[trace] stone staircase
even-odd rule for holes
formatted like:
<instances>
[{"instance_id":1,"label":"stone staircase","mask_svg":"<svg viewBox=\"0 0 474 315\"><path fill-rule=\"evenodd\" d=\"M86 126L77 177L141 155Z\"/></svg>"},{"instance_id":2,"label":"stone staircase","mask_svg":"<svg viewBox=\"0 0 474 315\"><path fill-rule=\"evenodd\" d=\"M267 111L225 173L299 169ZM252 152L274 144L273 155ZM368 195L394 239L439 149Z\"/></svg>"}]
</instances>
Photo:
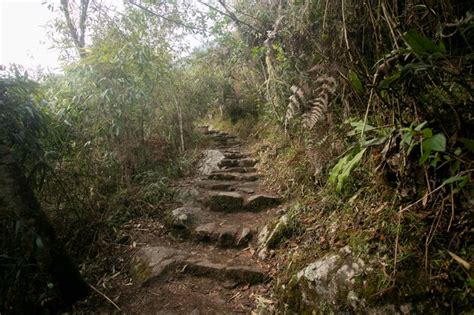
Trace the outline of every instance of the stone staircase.
<instances>
[{"instance_id":1,"label":"stone staircase","mask_svg":"<svg viewBox=\"0 0 474 315\"><path fill-rule=\"evenodd\" d=\"M274 217L275 208L279 203L279 197L265 191L255 167L258 162L241 149L241 141L234 136L202 126L200 130L209 141L210 149L204 151L199 169L200 173L196 177L184 180L179 184L176 207L167 216L166 225L173 237L166 245L146 246L137 250L132 261L132 272L134 283L143 286L159 286L175 276L177 272L184 273L193 277L204 277L221 288L220 294L226 295L226 290L235 290L241 284L257 284L269 280L265 266L260 265L250 249L254 246L259 230ZM206 313L223 312L222 305L215 309L208 305L196 309ZM190 310L184 304L178 310L179 315ZM231 308L223 311L232 313L237 310ZM235 284L229 288L225 285L229 281Z\"/></svg>"}]
</instances>

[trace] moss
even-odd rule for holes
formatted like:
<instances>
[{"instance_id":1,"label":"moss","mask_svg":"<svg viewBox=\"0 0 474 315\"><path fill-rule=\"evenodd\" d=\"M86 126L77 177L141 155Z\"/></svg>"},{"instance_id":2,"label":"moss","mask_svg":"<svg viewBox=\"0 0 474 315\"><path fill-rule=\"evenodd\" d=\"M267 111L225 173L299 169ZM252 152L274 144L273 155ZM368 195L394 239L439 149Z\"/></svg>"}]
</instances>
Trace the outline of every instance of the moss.
<instances>
[{"instance_id":1,"label":"moss","mask_svg":"<svg viewBox=\"0 0 474 315\"><path fill-rule=\"evenodd\" d=\"M151 273L150 267L146 263L134 261L132 264L131 273L135 283L140 284L144 282L147 279Z\"/></svg>"}]
</instances>

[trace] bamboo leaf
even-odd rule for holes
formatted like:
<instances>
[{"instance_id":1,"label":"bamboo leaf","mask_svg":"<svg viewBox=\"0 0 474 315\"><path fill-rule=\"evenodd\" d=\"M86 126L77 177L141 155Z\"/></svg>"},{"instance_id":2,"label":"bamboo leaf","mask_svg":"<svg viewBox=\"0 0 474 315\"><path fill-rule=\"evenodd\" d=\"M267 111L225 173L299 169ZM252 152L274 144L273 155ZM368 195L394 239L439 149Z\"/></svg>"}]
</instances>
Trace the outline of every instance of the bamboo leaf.
<instances>
[{"instance_id":1,"label":"bamboo leaf","mask_svg":"<svg viewBox=\"0 0 474 315\"><path fill-rule=\"evenodd\" d=\"M407 44L415 54L418 58L423 59L423 57L437 53L443 54L444 52L442 48L434 43L431 39L422 35L414 30L408 30L403 36L403 38Z\"/></svg>"}]
</instances>

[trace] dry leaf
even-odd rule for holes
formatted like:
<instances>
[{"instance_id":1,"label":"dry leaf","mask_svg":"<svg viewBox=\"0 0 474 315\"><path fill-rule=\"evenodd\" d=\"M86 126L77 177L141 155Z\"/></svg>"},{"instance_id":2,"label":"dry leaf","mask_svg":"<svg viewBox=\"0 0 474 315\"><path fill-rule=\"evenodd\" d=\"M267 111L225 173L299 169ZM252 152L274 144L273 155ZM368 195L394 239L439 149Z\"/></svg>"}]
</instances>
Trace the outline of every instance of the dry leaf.
<instances>
[{"instance_id":1,"label":"dry leaf","mask_svg":"<svg viewBox=\"0 0 474 315\"><path fill-rule=\"evenodd\" d=\"M467 270L470 270L471 266L470 263L469 263L457 255L449 251L448 250L448 254L457 262L463 267Z\"/></svg>"}]
</instances>

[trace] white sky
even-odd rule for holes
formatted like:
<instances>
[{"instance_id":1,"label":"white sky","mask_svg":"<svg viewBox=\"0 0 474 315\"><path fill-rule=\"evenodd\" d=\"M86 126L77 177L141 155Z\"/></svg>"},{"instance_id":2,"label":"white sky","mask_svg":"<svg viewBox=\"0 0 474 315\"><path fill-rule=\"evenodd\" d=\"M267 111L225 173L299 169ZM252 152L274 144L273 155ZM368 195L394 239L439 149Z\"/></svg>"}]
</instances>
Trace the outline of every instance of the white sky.
<instances>
[{"instance_id":1,"label":"white sky","mask_svg":"<svg viewBox=\"0 0 474 315\"><path fill-rule=\"evenodd\" d=\"M16 63L24 66L30 69L36 69L39 64L45 69L49 69L53 71L58 71L59 67L58 58L58 51L50 48L52 45L47 35L45 26L49 20L53 19L54 13L49 10L46 5L42 5L43 0L0 0L0 64L7 65L10 63Z\"/></svg>"},{"instance_id":2,"label":"white sky","mask_svg":"<svg viewBox=\"0 0 474 315\"><path fill-rule=\"evenodd\" d=\"M39 65L43 69L55 72L61 72L61 68L58 60L59 50L52 48L52 43L47 35L46 24L55 17L55 13L49 10L46 4L41 4L44 2L52 2L43 0L0 0L0 65L6 65L13 63L19 64L30 70L37 70ZM186 38L192 49L200 45L204 39L199 36L192 35ZM113 5L120 10L123 6L123 0L102 0L102 3ZM55 6L59 5L59 0L53 0Z\"/></svg>"}]
</instances>

